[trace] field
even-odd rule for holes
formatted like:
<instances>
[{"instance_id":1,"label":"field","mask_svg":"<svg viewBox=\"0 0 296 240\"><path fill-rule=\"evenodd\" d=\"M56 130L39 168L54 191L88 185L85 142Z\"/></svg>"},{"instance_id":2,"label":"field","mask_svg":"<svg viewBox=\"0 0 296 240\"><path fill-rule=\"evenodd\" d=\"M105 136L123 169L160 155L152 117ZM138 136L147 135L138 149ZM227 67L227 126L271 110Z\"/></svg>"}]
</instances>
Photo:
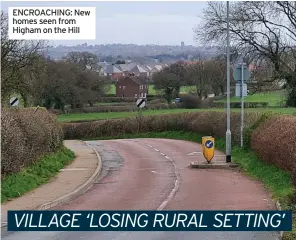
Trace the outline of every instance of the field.
<instances>
[{"instance_id":1,"label":"field","mask_svg":"<svg viewBox=\"0 0 296 240\"><path fill-rule=\"evenodd\" d=\"M269 106L279 106L281 102L283 102L285 99L285 95L283 91L277 91L275 92L271 92L257 93L253 95L250 95L244 98L244 101L247 102L268 102L269 104ZM231 102L239 102L241 101L240 98L235 97L231 97ZM221 99L223 100L216 101L219 102L226 102L226 99Z\"/></svg>"},{"instance_id":2,"label":"field","mask_svg":"<svg viewBox=\"0 0 296 240\"><path fill-rule=\"evenodd\" d=\"M109 88L107 92L107 94L114 94L115 96L116 92L116 88L114 84L110 84L108 87Z\"/></svg>"},{"instance_id":3,"label":"field","mask_svg":"<svg viewBox=\"0 0 296 240\"><path fill-rule=\"evenodd\" d=\"M245 101L248 102L268 102L270 107L271 106L280 106L280 103L284 101L285 99L285 95L283 91L276 91L272 92L256 93L255 94L245 97ZM182 87L181 88L180 93L183 94L196 91L196 87L192 86L184 86ZM155 90L153 85L149 85L149 87L148 91L149 95L156 95L160 93L159 91ZM115 85L111 84L109 90L106 94L115 94L116 90ZM239 102L240 98L235 97L231 97L231 102ZM226 98L218 101L216 102L226 102Z\"/></svg>"},{"instance_id":4,"label":"field","mask_svg":"<svg viewBox=\"0 0 296 240\"><path fill-rule=\"evenodd\" d=\"M184 93L190 93L188 92L193 91L197 88L194 87L185 86L181 87L181 91L179 92ZM154 89L154 86L153 85L149 85L148 92L149 95L157 95L158 93L158 91ZM109 84L109 92L108 90L107 94L114 94L114 95L116 94L116 90L115 85L111 84L110 86Z\"/></svg>"},{"instance_id":5,"label":"field","mask_svg":"<svg viewBox=\"0 0 296 240\"><path fill-rule=\"evenodd\" d=\"M106 113L92 113L66 114L62 114L58 116L58 120L61 122L69 122L89 120L96 120L111 119L131 117L137 116L137 112L110 112ZM189 112L208 111L217 111L222 112L226 110L222 108L218 109L216 109L212 108L214 109L171 109L153 110L149 110L143 111L143 115L157 115L175 113ZM245 112L270 112L282 114L296 114L296 108L248 108L250 109L245 109ZM234 112L240 112L240 109L231 109L233 113Z\"/></svg>"}]
</instances>

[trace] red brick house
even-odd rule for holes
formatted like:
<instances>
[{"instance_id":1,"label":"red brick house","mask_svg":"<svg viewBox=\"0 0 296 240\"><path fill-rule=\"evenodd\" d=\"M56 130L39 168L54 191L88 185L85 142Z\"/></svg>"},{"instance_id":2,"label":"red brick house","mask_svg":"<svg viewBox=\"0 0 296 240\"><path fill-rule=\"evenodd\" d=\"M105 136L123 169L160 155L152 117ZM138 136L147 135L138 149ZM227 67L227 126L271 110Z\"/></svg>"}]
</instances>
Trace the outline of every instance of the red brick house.
<instances>
[{"instance_id":1,"label":"red brick house","mask_svg":"<svg viewBox=\"0 0 296 240\"><path fill-rule=\"evenodd\" d=\"M146 98L148 94L148 85L145 79L145 78L130 76L125 76L127 77L123 77L119 78L117 83L116 84L116 96L119 97L132 97L137 99L138 98Z\"/></svg>"}]
</instances>

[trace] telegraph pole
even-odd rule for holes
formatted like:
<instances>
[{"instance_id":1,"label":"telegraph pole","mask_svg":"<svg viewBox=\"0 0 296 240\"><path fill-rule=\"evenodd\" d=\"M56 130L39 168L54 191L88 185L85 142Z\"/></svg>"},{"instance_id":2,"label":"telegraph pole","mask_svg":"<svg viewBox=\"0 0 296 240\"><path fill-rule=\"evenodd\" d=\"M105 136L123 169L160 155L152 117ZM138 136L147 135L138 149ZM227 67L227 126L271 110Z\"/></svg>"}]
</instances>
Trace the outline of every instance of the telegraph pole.
<instances>
[{"instance_id":1,"label":"telegraph pole","mask_svg":"<svg viewBox=\"0 0 296 240\"><path fill-rule=\"evenodd\" d=\"M227 163L231 162L231 139L230 120L230 49L229 51L230 46L229 21L229 1L227 1L227 121L226 140L226 161Z\"/></svg>"}]
</instances>

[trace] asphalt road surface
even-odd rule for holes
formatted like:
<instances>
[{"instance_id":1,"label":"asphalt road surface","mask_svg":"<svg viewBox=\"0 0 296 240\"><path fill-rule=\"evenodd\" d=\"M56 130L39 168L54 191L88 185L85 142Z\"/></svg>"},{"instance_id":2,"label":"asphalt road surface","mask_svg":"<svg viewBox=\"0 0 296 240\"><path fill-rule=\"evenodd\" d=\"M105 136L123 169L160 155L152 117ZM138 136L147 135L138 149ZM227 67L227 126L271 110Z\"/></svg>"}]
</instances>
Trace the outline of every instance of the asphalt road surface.
<instances>
[{"instance_id":1,"label":"asphalt road surface","mask_svg":"<svg viewBox=\"0 0 296 240\"><path fill-rule=\"evenodd\" d=\"M190 162L202 157L201 153L191 154L189 153L201 151L200 145L185 141L162 139L130 139L126 140L92 141L88 142L100 153L103 163L102 172L93 187L85 193L69 203L57 207L54 209L73 210L194 210L268 210L275 209L275 206L261 184L252 180L238 172L233 170L210 170L192 169L188 167ZM76 240L80 239L93 240L169 240L224 240L228 239L243 240L272 240L279 239L279 233L273 232L7 232L3 231L1 239L8 240Z\"/></svg>"}]
</instances>

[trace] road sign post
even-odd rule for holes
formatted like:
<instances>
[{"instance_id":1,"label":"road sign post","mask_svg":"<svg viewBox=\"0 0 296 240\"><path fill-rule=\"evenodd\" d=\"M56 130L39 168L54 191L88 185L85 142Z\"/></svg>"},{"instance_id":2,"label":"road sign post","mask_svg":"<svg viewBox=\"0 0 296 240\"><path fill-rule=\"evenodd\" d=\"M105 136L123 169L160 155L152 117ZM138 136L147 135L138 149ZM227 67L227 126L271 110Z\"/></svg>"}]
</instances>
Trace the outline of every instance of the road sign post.
<instances>
[{"instance_id":1,"label":"road sign post","mask_svg":"<svg viewBox=\"0 0 296 240\"><path fill-rule=\"evenodd\" d=\"M235 94L237 98L241 98L242 95L241 94L243 91L243 96L246 97L248 95L247 84L244 83L242 87L241 83L237 83L236 86L235 90Z\"/></svg>"},{"instance_id":2,"label":"road sign post","mask_svg":"<svg viewBox=\"0 0 296 240\"><path fill-rule=\"evenodd\" d=\"M239 96L241 99L241 126L240 133L241 147L243 147L243 141L244 121L244 97L247 96L247 85L244 83L250 81L251 74L248 69L246 64L242 62L241 65L242 66L238 66L234 69L233 76L234 78L239 84L236 85L236 96ZM239 91L239 95L238 93Z\"/></svg>"},{"instance_id":3,"label":"road sign post","mask_svg":"<svg viewBox=\"0 0 296 240\"><path fill-rule=\"evenodd\" d=\"M142 98L139 98L136 103L136 105L138 109L138 134L140 130L141 129L142 113L142 109L146 104L146 99Z\"/></svg>"},{"instance_id":4,"label":"road sign post","mask_svg":"<svg viewBox=\"0 0 296 240\"><path fill-rule=\"evenodd\" d=\"M34 113L36 113L39 108L39 105L35 108Z\"/></svg>"},{"instance_id":5,"label":"road sign post","mask_svg":"<svg viewBox=\"0 0 296 240\"><path fill-rule=\"evenodd\" d=\"M209 163L210 163L214 156L214 150L215 146L214 145L215 141L213 137L211 136L206 136L202 138L202 147L203 155L207 161Z\"/></svg>"},{"instance_id":6,"label":"road sign post","mask_svg":"<svg viewBox=\"0 0 296 240\"><path fill-rule=\"evenodd\" d=\"M10 100L10 106L14 107L18 106L19 102L18 98L16 97L12 97Z\"/></svg>"}]
</instances>

